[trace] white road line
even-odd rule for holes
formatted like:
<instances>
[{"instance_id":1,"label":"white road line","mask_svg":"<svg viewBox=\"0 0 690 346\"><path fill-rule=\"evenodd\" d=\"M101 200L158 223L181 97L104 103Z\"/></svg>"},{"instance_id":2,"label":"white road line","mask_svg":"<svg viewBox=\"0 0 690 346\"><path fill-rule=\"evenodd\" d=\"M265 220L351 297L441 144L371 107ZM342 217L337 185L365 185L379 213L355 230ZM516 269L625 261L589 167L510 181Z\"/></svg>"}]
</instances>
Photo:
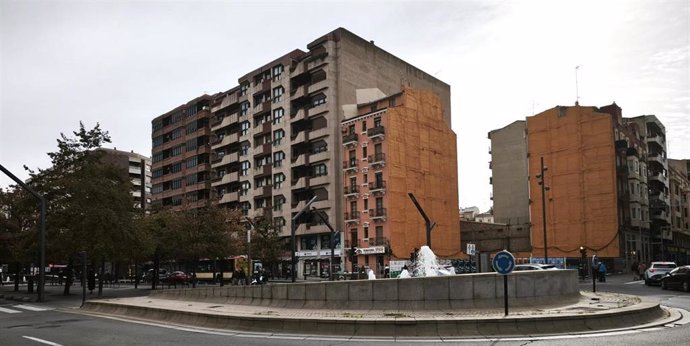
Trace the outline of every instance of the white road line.
<instances>
[{"instance_id":1,"label":"white road line","mask_svg":"<svg viewBox=\"0 0 690 346\"><path fill-rule=\"evenodd\" d=\"M637 280L639 281L634 281L623 283L627 285L634 284L642 284L645 282L642 280Z\"/></svg>"},{"instance_id":2,"label":"white road line","mask_svg":"<svg viewBox=\"0 0 690 346\"><path fill-rule=\"evenodd\" d=\"M53 346L63 346L60 344L49 341L33 337L27 336L23 336L23 338L24 338L35 341L41 343Z\"/></svg>"},{"instance_id":3,"label":"white road line","mask_svg":"<svg viewBox=\"0 0 690 346\"><path fill-rule=\"evenodd\" d=\"M16 313L21 313L21 311L5 308L0 307L0 312L9 313L9 314Z\"/></svg>"},{"instance_id":4,"label":"white road line","mask_svg":"<svg viewBox=\"0 0 690 346\"><path fill-rule=\"evenodd\" d=\"M15 308L18 308L31 311L44 311L53 310L53 308L46 308L29 305L22 304L20 305L14 305Z\"/></svg>"}]
</instances>

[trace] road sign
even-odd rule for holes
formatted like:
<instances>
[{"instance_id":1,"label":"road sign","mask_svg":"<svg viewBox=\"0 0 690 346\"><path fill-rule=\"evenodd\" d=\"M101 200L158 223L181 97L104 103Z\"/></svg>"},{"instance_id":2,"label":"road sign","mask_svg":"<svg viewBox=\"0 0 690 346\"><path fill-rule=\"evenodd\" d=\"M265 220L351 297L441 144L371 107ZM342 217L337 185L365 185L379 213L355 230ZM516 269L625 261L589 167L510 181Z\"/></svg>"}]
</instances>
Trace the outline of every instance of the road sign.
<instances>
[{"instance_id":1,"label":"road sign","mask_svg":"<svg viewBox=\"0 0 690 346\"><path fill-rule=\"evenodd\" d=\"M472 256L475 255L475 251L476 247L475 244L471 243L467 243L467 250L466 252L467 254Z\"/></svg>"},{"instance_id":2,"label":"road sign","mask_svg":"<svg viewBox=\"0 0 690 346\"><path fill-rule=\"evenodd\" d=\"M492 265L495 271L500 274L508 274L512 272L515 266L515 259L513 255L509 252L504 250L497 253L493 258Z\"/></svg>"}]
</instances>

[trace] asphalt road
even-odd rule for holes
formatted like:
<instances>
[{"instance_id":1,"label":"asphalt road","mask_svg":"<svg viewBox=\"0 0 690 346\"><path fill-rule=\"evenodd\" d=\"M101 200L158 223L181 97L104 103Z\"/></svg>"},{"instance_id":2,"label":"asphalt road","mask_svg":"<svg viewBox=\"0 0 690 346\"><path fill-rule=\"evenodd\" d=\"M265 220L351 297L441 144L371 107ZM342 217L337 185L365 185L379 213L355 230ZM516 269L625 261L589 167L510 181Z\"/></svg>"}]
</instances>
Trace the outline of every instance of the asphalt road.
<instances>
[{"instance_id":1,"label":"asphalt road","mask_svg":"<svg viewBox=\"0 0 690 346\"><path fill-rule=\"evenodd\" d=\"M48 295L45 303L20 303L0 299L0 345L171 345L326 345L385 345L389 344L404 345L418 345L436 343L470 345L583 345L686 345L690 344L690 323L671 327L660 327L651 329L586 335L565 335L541 338L468 340L454 339L443 340L425 339L404 340L384 339L366 339L350 340L343 338L296 336L274 336L263 334L235 333L228 331L183 328L154 324L133 323L129 321L91 316L78 313L81 296L76 294L66 298L59 297ZM664 305L690 311L690 293L662 290L658 287L649 287L639 282L633 282L631 276L611 276L606 283L597 283L597 290L655 297ZM107 296L145 295L148 291L123 288L105 291ZM591 282L580 283L582 290L592 290Z\"/></svg>"}]
</instances>

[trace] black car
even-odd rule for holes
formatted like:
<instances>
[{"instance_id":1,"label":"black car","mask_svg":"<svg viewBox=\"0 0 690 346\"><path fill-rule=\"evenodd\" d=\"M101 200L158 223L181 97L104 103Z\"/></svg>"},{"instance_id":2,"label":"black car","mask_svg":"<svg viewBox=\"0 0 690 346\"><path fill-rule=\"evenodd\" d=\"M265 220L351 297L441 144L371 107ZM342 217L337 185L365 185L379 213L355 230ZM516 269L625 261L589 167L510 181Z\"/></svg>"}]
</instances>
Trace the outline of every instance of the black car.
<instances>
[{"instance_id":1,"label":"black car","mask_svg":"<svg viewBox=\"0 0 690 346\"><path fill-rule=\"evenodd\" d=\"M661 281L661 285L662 289L679 288L686 292L690 292L690 265L678 267L669 272L663 277Z\"/></svg>"}]
</instances>

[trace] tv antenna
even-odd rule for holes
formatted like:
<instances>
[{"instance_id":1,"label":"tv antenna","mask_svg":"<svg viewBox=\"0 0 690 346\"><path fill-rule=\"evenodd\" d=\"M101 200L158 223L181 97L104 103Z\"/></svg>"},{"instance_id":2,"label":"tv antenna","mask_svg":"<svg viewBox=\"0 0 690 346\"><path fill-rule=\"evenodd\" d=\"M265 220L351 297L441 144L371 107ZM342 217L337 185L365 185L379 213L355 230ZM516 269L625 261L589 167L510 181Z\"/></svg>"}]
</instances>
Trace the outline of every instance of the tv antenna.
<instances>
[{"instance_id":1,"label":"tv antenna","mask_svg":"<svg viewBox=\"0 0 690 346\"><path fill-rule=\"evenodd\" d=\"M578 79L578 71L581 66L582 65L577 65L575 68L575 73L576 91L576 100L575 104L576 106L579 105L579 98Z\"/></svg>"}]
</instances>

